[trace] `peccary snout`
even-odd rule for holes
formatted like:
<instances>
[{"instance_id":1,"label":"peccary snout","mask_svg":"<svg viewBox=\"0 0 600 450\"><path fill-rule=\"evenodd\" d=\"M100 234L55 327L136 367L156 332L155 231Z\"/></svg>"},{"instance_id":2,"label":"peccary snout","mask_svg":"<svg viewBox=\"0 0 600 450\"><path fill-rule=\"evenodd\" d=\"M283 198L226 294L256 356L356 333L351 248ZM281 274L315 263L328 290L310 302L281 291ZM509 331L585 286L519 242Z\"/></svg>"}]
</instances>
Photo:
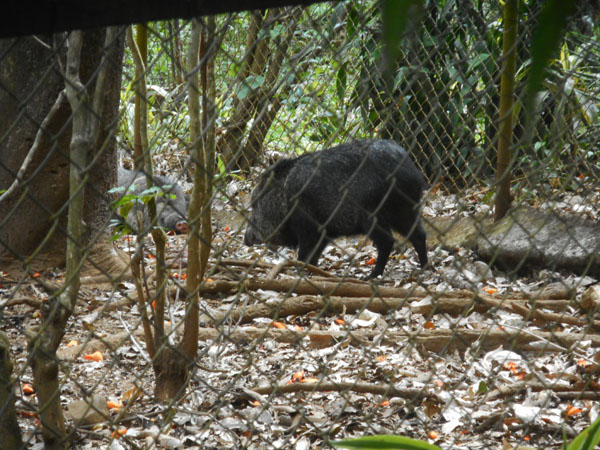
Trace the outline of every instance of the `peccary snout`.
<instances>
[{"instance_id":1,"label":"peccary snout","mask_svg":"<svg viewBox=\"0 0 600 450\"><path fill-rule=\"evenodd\" d=\"M365 140L346 144L290 159L280 160L265 170L252 194L251 205L252 210L244 239L246 246L264 242L274 245L298 248L298 259L316 265L323 250L329 242L337 237L364 234L370 237L378 251L377 263L368 278L373 278L382 274L392 249L394 241L392 229L408 238L415 248L422 268L427 265L426 234L420 216L420 203L427 183L404 149L393 142L385 140Z\"/></svg>"}]
</instances>

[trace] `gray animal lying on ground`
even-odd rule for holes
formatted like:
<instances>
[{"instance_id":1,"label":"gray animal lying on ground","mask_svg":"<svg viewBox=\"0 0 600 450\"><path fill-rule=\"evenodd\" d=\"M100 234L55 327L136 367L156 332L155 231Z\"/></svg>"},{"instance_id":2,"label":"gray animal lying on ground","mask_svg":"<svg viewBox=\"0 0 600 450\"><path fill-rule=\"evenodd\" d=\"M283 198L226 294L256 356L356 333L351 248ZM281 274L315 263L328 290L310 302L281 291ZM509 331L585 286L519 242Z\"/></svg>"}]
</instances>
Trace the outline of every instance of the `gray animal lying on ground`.
<instances>
[{"instance_id":1,"label":"gray animal lying on ground","mask_svg":"<svg viewBox=\"0 0 600 450\"><path fill-rule=\"evenodd\" d=\"M188 197L176 182L167 177L155 175L153 177L155 185L163 189L164 195L156 196L158 225L164 228L180 233L188 233L188 225L186 215L189 201ZM145 173L119 168L117 180L118 186L126 188L124 193L139 195L147 189L146 178ZM125 219L126 223L134 230L138 230L137 212L143 209L144 219L143 227L148 229L149 223L148 212L146 207L141 203L136 203L131 209Z\"/></svg>"},{"instance_id":2,"label":"gray animal lying on ground","mask_svg":"<svg viewBox=\"0 0 600 450\"><path fill-rule=\"evenodd\" d=\"M392 229L408 238L416 250L422 267L427 265L426 235L420 215L420 204L427 182L404 149L392 141L382 140L362 140L303 155L296 158L280 160L265 170L252 194L251 203L252 210L244 240L246 245L261 243L298 248L298 259L316 265L321 254L328 243L337 237L364 234L370 237L378 251L377 263L368 278L373 278L382 274L390 255L394 241Z\"/></svg>"}]
</instances>

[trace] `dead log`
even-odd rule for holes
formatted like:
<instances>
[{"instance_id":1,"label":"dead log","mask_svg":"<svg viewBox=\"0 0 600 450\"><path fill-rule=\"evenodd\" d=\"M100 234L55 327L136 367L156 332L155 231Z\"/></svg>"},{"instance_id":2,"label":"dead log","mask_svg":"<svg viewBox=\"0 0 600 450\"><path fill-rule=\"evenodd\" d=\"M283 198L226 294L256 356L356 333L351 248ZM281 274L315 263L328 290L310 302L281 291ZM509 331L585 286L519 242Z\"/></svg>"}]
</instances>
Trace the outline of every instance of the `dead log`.
<instances>
[{"instance_id":1,"label":"dead log","mask_svg":"<svg viewBox=\"0 0 600 450\"><path fill-rule=\"evenodd\" d=\"M411 303L423 302L423 298L416 297L400 298L386 297L382 298L366 297L331 297L308 295L302 295L295 297L289 297L278 302L262 303L235 309L222 313L216 317L217 323L227 319L237 323L246 323L258 318L269 318L276 319L293 315L302 315L314 312L335 314L352 313L366 309L382 314L387 314L409 305L414 313L418 313L428 316L439 313L457 316L466 315L473 310L485 314L492 306L511 311L514 305L527 303L527 299L509 299L501 300L489 299L483 300L479 297L471 298L432 298L430 303L411 306ZM571 302L565 301L537 301L535 307L565 311Z\"/></svg>"}]
</instances>

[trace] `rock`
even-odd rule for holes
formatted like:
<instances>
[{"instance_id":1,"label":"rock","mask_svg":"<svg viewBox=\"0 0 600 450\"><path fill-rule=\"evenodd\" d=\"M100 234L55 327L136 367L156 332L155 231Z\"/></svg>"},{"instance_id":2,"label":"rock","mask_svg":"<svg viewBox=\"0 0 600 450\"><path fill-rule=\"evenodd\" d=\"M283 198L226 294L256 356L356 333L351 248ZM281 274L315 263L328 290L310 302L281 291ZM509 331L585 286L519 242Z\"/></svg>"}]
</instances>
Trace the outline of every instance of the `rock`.
<instances>
[{"instance_id":1,"label":"rock","mask_svg":"<svg viewBox=\"0 0 600 450\"><path fill-rule=\"evenodd\" d=\"M576 273L600 274L600 225L573 215L561 215L552 211L542 211L529 207L521 207L511 211L501 220L487 227L475 239L475 250L483 260L489 261L511 271L520 271L524 269L545 268L552 270L566 269Z\"/></svg>"},{"instance_id":2,"label":"rock","mask_svg":"<svg viewBox=\"0 0 600 450\"><path fill-rule=\"evenodd\" d=\"M580 307L589 312L594 313L598 311L598 307L600 303L600 284L591 286L583 292L581 302L579 303Z\"/></svg>"},{"instance_id":3,"label":"rock","mask_svg":"<svg viewBox=\"0 0 600 450\"><path fill-rule=\"evenodd\" d=\"M73 421L78 424L85 425L90 425L105 422L110 415L107 404L107 400L105 397L94 395L90 400L79 400L71 402L67 406L67 411Z\"/></svg>"},{"instance_id":4,"label":"rock","mask_svg":"<svg viewBox=\"0 0 600 450\"><path fill-rule=\"evenodd\" d=\"M568 285L565 282L560 281L551 283L539 290L531 293L531 296L535 298L536 297L547 299L569 299L575 295L576 291L573 287Z\"/></svg>"},{"instance_id":5,"label":"rock","mask_svg":"<svg viewBox=\"0 0 600 450\"><path fill-rule=\"evenodd\" d=\"M489 266L489 265L482 261L476 261L473 263L473 267L480 281L488 281L492 279L493 279L493 274Z\"/></svg>"}]
</instances>

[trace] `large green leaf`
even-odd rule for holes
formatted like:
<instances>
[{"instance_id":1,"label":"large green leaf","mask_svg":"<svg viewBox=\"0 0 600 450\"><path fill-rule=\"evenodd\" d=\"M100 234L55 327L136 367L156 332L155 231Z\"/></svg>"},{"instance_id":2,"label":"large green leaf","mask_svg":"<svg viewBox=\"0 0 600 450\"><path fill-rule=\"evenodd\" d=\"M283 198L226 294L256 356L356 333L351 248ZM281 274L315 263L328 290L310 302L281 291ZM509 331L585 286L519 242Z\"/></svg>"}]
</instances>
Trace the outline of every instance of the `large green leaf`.
<instances>
[{"instance_id":1,"label":"large green leaf","mask_svg":"<svg viewBox=\"0 0 600 450\"><path fill-rule=\"evenodd\" d=\"M400 436L390 435L380 435L376 436L368 436L352 439L339 440L330 442L331 445L337 448L344 448L352 450L356 449L365 450L397 450L401 449L406 450L441 450L440 447L430 444L426 442Z\"/></svg>"},{"instance_id":2,"label":"large green leaf","mask_svg":"<svg viewBox=\"0 0 600 450\"><path fill-rule=\"evenodd\" d=\"M598 419L581 433L567 446L567 450L593 450L600 441L600 416Z\"/></svg>"},{"instance_id":3,"label":"large green leaf","mask_svg":"<svg viewBox=\"0 0 600 450\"><path fill-rule=\"evenodd\" d=\"M401 41L409 23L419 23L424 4L423 0L381 0L381 11L383 22L383 37L386 50L386 61L390 74L393 66L399 54Z\"/></svg>"},{"instance_id":4,"label":"large green leaf","mask_svg":"<svg viewBox=\"0 0 600 450\"><path fill-rule=\"evenodd\" d=\"M577 0L548 0L545 4L540 14L538 25L534 35L532 49L532 61L527 88L527 105L529 112L533 106L535 95L540 89L545 76L546 68L551 58L558 50L570 16L576 11Z\"/></svg>"}]
</instances>

